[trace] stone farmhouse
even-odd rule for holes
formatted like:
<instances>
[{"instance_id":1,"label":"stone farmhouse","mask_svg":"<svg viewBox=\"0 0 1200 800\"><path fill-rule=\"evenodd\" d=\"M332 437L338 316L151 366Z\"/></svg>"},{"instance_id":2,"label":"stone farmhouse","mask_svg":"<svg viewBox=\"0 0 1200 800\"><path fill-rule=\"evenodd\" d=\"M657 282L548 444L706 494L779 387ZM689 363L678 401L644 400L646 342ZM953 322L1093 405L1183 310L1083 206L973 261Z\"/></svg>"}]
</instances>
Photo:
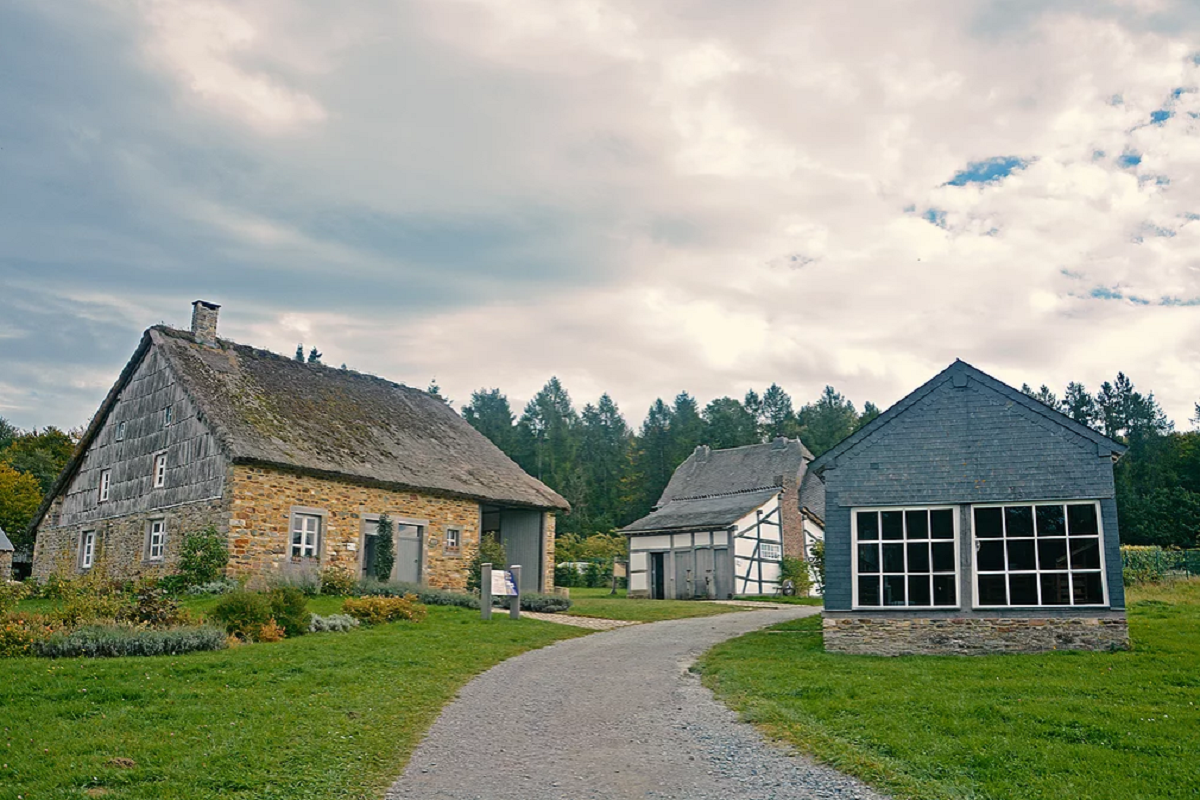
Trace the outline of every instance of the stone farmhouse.
<instances>
[{"instance_id":1,"label":"stone farmhouse","mask_svg":"<svg viewBox=\"0 0 1200 800\"><path fill-rule=\"evenodd\" d=\"M112 574L126 576L170 569L177 561L184 534L211 525L227 536L232 576L266 575L338 567L362 576L372 564L377 519L386 512L395 524L396 561L392 578L461 591L466 585L468 560L483 534L496 534L506 546L510 563L522 565L522 591L547 591L553 584L555 513L570 510L566 500L526 473L443 402L425 392L353 371L307 363L217 338L218 305L196 301L190 331L150 327L83 436L78 449L35 518L34 576L43 580L57 568L81 572L103 563Z\"/></svg>"},{"instance_id":2,"label":"stone farmhouse","mask_svg":"<svg viewBox=\"0 0 1200 800\"><path fill-rule=\"evenodd\" d=\"M882 654L1028 652L1058 649L1115 649L1129 646L1112 466L1127 448L961 361L957 361L815 461L810 468L825 484L826 564L824 639L827 651Z\"/></svg>"},{"instance_id":3,"label":"stone farmhouse","mask_svg":"<svg viewBox=\"0 0 1200 800\"><path fill-rule=\"evenodd\" d=\"M652 513L622 529L629 542L629 596L662 599L700 599L778 593L781 585L780 564L783 555L804 557L813 543L823 537L824 494L818 480L809 478L807 467L814 457L798 440L777 439L771 443L719 450L701 445L677 468Z\"/></svg>"}]
</instances>

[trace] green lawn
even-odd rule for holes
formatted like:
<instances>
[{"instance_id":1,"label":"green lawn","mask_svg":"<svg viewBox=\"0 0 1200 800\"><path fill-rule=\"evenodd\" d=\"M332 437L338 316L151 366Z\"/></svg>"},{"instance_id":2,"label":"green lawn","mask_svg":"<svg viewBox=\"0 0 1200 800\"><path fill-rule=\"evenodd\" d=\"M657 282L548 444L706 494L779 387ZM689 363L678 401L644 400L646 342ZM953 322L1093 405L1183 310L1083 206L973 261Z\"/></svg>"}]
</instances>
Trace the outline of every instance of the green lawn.
<instances>
[{"instance_id":1,"label":"green lawn","mask_svg":"<svg viewBox=\"0 0 1200 800\"><path fill-rule=\"evenodd\" d=\"M761 602L769 602L785 604L808 605L819 606L823 605L823 599L820 597L796 596L776 595L759 595L757 596L738 596L734 599Z\"/></svg>"},{"instance_id":2,"label":"green lawn","mask_svg":"<svg viewBox=\"0 0 1200 800\"><path fill-rule=\"evenodd\" d=\"M598 618L649 622L675 619L710 616L718 614L744 611L748 609L695 601L628 599L625 590L619 590L616 596L611 595L609 588L570 588L572 606L566 613L570 615Z\"/></svg>"},{"instance_id":3,"label":"green lawn","mask_svg":"<svg viewBox=\"0 0 1200 800\"><path fill-rule=\"evenodd\" d=\"M1030 656L884 658L825 654L821 648L820 619L805 619L741 637L712 649L701 662L704 682L747 719L822 760L899 797L1035 800L1057 798L1196 798L1200 790L1200 580L1185 584L1131 591L1129 615L1134 651L1121 653L1058 653Z\"/></svg>"},{"instance_id":4,"label":"green lawn","mask_svg":"<svg viewBox=\"0 0 1200 800\"><path fill-rule=\"evenodd\" d=\"M91 795L118 798L376 798L399 773L415 745L442 708L473 675L520 652L584 633L568 626L498 617L485 624L474 610L430 606L428 619L421 624L397 623L345 634L324 634L177 657L49 660L26 658L0 660L0 798L80 798ZM315 597L309 607L321 614L338 610L340 599ZM190 607L207 608L215 599L189 600Z\"/></svg>"}]
</instances>

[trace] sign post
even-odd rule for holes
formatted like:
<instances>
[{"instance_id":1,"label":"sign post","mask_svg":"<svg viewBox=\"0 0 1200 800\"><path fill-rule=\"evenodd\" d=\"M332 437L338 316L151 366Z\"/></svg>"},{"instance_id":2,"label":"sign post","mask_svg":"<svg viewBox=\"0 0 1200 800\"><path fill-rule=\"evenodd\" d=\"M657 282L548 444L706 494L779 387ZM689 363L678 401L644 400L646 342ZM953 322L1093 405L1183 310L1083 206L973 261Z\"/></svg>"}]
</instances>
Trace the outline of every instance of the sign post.
<instances>
[{"instance_id":1,"label":"sign post","mask_svg":"<svg viewBox=\"0 0 1200 800\"><path fill-rule=\"evenodd\" d=\"M513 565L510 570L494 569L490 563L481 564L480 599L481 618L487 620L491 618L492 606L492 600L494 596L509 596L509 607L511 619L519 619L520 609L520 565Z\"/></svg>"},{"instance_id":2,"label":"sign post","mask_svg":"<svg viewBox=\"0 0 1200 800\"><path fill-rule=\"evenodd\" d=\"M491 563L483 563L481 567L480 594L480 601L481 619L487 620L491 619L492 601L492 567Z\"/></svg>"},{"instance_id":3,"label":"sign post","mask_svg":"<svg viewBox=\"0 0 1200 800\"><path fill-rule=\"evenodd\" d=\"M509 574L510 608L510 618L515 619L520 619L520 583L521 565L513 565Z\"/></svg>"}]
</instances>

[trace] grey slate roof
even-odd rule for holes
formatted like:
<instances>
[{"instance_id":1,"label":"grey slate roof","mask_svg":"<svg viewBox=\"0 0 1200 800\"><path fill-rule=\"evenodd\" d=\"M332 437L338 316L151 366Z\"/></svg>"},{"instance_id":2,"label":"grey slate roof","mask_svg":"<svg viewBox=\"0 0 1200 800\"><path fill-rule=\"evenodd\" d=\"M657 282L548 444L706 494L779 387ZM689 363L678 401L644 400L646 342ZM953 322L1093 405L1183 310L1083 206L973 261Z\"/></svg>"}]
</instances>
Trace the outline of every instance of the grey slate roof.
<instances>
[{"instance_id":1,"label":"grey slate roof","mask_svg":"<svg viewBox=\"0 0 1200 800\"><path fill-rule=\"evenodd\" d=\"M854 433L844 439L809 465L810 470L819 473L836 462L839 457L875 434L902 414L947 380L972 379L1050 422L1061 426L1111 452L1114 457L1122 455L1128 448L1085 425L1025 394L960 359L956 359L953 363Z\"/></svg>"},{"instance_id":2,"label":"grey slate roof","mask_svg":"<svg viewBox=\"0 0 1200 800\"><path fill-rule=\"evenodd\" d=\"M2 527L0 529L0 552L10 551L8 552L14 551L14 547Z\"/></svg>"},{"instance_id":3,"label":"grey slate roof","mask_svg":"<svg viewBox=\"0 0 1200 800\"><path fill-rule=\"evenodd\" d=\"M649 515L625 527L622 532L628 534L642 534L666 531L712 530L726 528L764 503L779 492L778 488L700 498L671 501Z\"/></svg>"},{"instance_id":4,"label":"grey slate roof","mask_svg":"<svg viewBox=\"0 0 1200 800\"><path fill-rule=\"evenodd\" d=\"M799 499L800 507L806 510L823 522L825 517L825 487L823 479L814 471L810 469L805 474L802 480L799 491L800 495Z\"/></svg>"},{"instance_id":5,"label":"grey slate roof","mask_svg":"<svg viewBox=\"0 0 1200 800\"><path fill-rule=\"evenodd\" d=\"M302 363L283 356L221 339L216 347L200 345L190 333L160 326L150 328L86 431L74 455L30 524L35 530L54 499L68 485L118 397L150 347L157 347L170 363L180 383L196 405L232 462L275 467L333 479L347 479L390 488L424 490L501 504L568 511L567 500L524 471L450 407L425 392L354 371Z\"/></svg>"},{"instance_id":6,"label":"grey slate roof","mask_svg":"<svg viewBox=\"0 0 1200 800\"><path fill-rule=\"evenodd\" d=\"M806 462L814 457L798 440L777 439L770 443L711 451L708 447L700 447L677 468L658 502L659 507L673 500L725 494L779 486L781 475L799 476Z\"/></svg>"}]
</instances>

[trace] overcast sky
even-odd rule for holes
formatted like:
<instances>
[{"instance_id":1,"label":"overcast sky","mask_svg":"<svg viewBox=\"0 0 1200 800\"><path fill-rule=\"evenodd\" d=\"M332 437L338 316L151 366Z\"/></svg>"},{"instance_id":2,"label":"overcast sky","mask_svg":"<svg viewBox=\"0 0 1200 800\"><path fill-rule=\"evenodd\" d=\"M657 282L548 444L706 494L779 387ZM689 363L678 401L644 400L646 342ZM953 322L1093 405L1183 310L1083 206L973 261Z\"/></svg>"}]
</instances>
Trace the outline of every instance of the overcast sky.
<instances>
[{"instance_id":1,"label":"overcast sky","mask_svg":"<svg viewBox=\"0 0 1200 800\"><path fill-rule=\"evenodd\" d=\"M1041 2L795 2L791 0L367 0L351 3L71 0L3 0L0 12L0 414L21 426L80 426L92 415L148 325L187 327L192 299L221 302L221 336L290 354L299 341L322 349L325 359L424 388L433 377L460 408L475 388L500 386L518 410L551 374L561 377L579 407L608 390L635 426L653 400L687 390L702 402L779 382L801 404L830 383L854 400L888 406L959 356L1010 384L1097 384L1123 370L1185 430L1200 388L1200 5L1192 0Z\"/></svg>"}]
</instances>

